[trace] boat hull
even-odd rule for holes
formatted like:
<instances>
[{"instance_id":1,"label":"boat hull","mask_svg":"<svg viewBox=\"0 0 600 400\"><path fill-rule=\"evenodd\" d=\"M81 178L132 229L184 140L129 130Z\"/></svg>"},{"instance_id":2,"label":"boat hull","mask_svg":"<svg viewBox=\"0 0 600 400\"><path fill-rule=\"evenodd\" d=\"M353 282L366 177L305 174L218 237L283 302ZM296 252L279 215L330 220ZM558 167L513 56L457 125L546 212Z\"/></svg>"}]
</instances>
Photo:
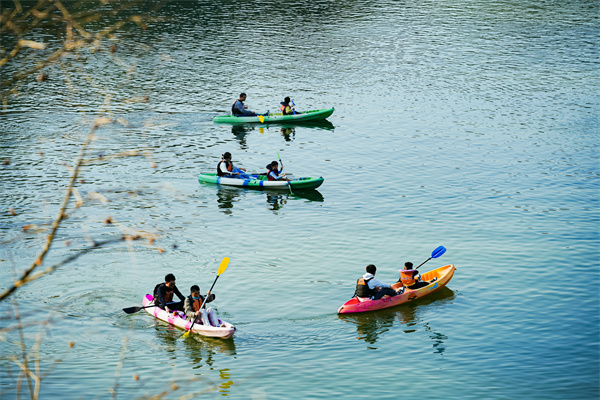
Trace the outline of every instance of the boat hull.
<instances>
[{"instance_id":1,"label":"boat hull","mask_svg":"<svg viewBox=\"0 0 600 400\"><path fill-rule=\"evenodd\" d=\"M206 326L197 321L192 328L192 333L208 337L227 339L232 337L236 330L235 326L223 320L219 319L220 327ZM145 311L157 318L172 325L184 329L188 331L193 322L185 319L183 312L178 312L170 313L158 307L149 307L144 309ZM153 296L148 294L143 297L142 305L145 307L151 304Z\"/></svg>"},{"instance_id":2,"label":"boat hull","mask_svg":"<svg viewBox=\"0 0 600 400\"><path fill-rule=\"evenodd\" d=\"M315 189L323 183L324 179L323 177L315 178L305 177L289 181L268 181L265 175L248 175L248 178L236 178L220 177L215 174L205 174L200 174L199 178L199 182L238 187L245 187L259 189L270 189L289 190L290 185L293 190L302 190Z\"/></svg>"},{"instance_id":3,"label":"boat hull","mask_svg":"<svg viewBox=\"0 0 600 400\"><path fill-rule=\"evenodd\" d=\"M308 111L293 115L284 115L281 113L270 114L264 117L264 121L261 122L258 116L253 116L241 117L230 115L218 116L214 117L213 122L218 123L237 124L252 123L300 123L304 122L324 120L333 114L334 108L326 109Z\"/></svg>"},{"instance_id":4,"label":"boat hull","mask_svg":"<svg viewBox=\"0 0 600 400\"><path fill-rule=\"evenodd\" d=\"M422 274L422 280L429 281L436 277L438 279L427 286L413 290L406 288L403 294L391 297L387 297L376 300L354 297L342 305L338 310L338 314L368 312L392 307L416 300L435 292L446 286L453 276L455 269L454 265L447 265ZM400 283L394 283L391 288L398 289L403 285Z\"/></svg>"}]
</instances>

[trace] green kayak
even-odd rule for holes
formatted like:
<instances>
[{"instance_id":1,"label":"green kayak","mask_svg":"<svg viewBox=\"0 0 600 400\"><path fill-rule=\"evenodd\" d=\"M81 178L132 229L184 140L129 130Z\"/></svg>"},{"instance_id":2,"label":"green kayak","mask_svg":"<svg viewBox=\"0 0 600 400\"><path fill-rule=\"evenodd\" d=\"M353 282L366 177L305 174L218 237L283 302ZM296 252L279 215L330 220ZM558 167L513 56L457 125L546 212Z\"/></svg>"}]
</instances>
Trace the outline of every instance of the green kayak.
<instances>
[{"instance_id":1,"label":"green kayak","mask_svg":"<svg viewBox=\"0 0 600 400\"><path fill-rule=\"evenodd\" d=\"M226 123L230 124L249 123L299 123L307 121L314 121L323 120L332 115L334 111L334 107L329 109L313 110L290 115L284 115L281 113L275 113L264 116L264 122L260 121L259 116L254 116L240 117L231 115L217 116L212 120L216 123Z\"/></svg>"},{"instance_id":2,"label":"green kayak","mask_svg":"<svg viewBox=\"0 0 600 400\"><path fill-rule=\"evenodd\" d=\"M291 186L292 190L300 190L315 189L323 183L324 179L321 177L317 178L305 177L288 181L281 180L279 181L269 181L265 175L259 174L250 174L241 178L233 177L220 177L213 173L204 173L199 175L199 182L200 182L239 187L245 187L263 189L272 189L289 190L289 186Z\"/></svg>"}]
</instances>

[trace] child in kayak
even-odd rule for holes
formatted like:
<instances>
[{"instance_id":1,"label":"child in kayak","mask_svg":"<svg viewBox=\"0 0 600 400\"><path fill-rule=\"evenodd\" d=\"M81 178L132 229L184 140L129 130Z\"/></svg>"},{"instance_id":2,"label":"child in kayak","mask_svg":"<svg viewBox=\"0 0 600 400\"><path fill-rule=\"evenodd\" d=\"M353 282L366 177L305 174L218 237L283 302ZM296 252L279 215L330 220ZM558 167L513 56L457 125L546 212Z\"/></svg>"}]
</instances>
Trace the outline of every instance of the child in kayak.
<instances>
[{"instance_id":1,"label":"child in kayak","mask_svg":"<svg viewBox=\"0 0 600 400\"><path fill-rule=\"evenodd\" d=\"M413 269L413 263L409 262L406 262L403 270L400 270L400 278L398 282L402 282L404 286L410 289L417 289L428 285L436 280L438 278L434 278L431 282L423 281L420 275L416 269Z\"/></svg>"},{"instance_id":2,"label":"child in kayak","mask_svg":"<svg viewBox=\"0 0 600 400\"><path fill-rule=\"evenodd\" d=\"M291 103L290 97L285 97L283 102L280 103L280 109L283 115L289 115L296 114L298 113L294 110L293 103L292 101Z\"/></svg>"},{"instance_id":3,"label":"child in kayak","mask_svg":"<svg viewBox=\"0 0 600 400\"><path fill-rule=\"evenodd\" d=\"M238 177L241 175L246 175L242 173L247 171L245 170L247 169L235 167L231 160L232 157L230 152L225 152L222 156L221 160L217 166L217 175L227 177Z\"/></svg>"},{"instance_id":4,"label":"child in kayak","mask_svg":"<svg viewBox=\"0 0 600 400\"><path fill-rule=\"evenodd\" d=\"M267 177L269 181L283 180L289 181L289 179L287 178L285 173L281 173L283 170L283 165L281 169L278 169L278 163L277 161L273 161L265 167L268 169L267 176Z\"/></svg>"},{"instance_id":5,"label":"child in kayak","mask_svg":"<svg viewBox=\"0 0 600 400\"><path fill-rule=\"evenodd\" d=\"M366 267L366 272L362 277L358 279L356 287L355 296L363 298L370 298L374 300L380 299L386 295L392 297L401 293L395 291L389 284L381 282L375 278L376 266L371 264Z\"/></svg>"},{"instance_id":6,"label":"child in kayak","mask_svg":"<svg viewBox=\"0 0 600 400\"><path fill-rule=\"evenodd\" d=\"M190 289L190 295L185 299L184 310L187 320L193 321L197 316L196 323L201 323L208 326L219 326L218 320L216 313L212 307L206 309L206 303L212 302L216 296L208 291L206 295L206 301L202 310L200 310L205 298L204 296L200 295L200 287L194 284Z\"/></svg>"}]
</instances>

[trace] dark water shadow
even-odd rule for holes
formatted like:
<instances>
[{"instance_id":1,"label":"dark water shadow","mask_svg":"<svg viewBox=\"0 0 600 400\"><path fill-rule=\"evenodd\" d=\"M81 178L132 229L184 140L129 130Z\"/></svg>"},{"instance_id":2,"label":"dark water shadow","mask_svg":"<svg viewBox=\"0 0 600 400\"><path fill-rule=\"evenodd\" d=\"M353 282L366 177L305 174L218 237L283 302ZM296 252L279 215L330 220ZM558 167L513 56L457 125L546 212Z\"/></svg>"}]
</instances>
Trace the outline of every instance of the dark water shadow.
<instances>
[{"instance_id":1,"label":"dark water shadow","mask_svg":"<svg viewBox=\"0 0 600 400\"><path fill-rule=\"evenodd\" d=\"M338 316L341 320L352 323L356 325L358 340L363 340L370 345L375 345L380 336L383 335L393 327L395 321L400 323L405 333L412 333L417 331L421 328L428 332L433 342L434 352L443 353L445 349L443 344L447 337L441 333L433 331L429 324L421 319L420 312L433 303L440 303L440 305L453 300L456 294L446 286L438 291L424 298L387 309L370 312L350 314L339 314ZM372 350L377 347L369 346Z\"/></svg>"},{"instance_id":2,"label":"dark water shadow","mask_svg":"<svg viewBox=\"0 0 600 400\"><path fill-rule=\"evenodd\" d=\"M310 128L328 130L334 130L335 126L330 122L326 120L321 121L310 121L294 123L274 124L259 124L253 123L237 124L231 125L231 131L236 140L239 142L241 149L248 149L246 137L252 131L257 130L261 134L279 132L285 141L290 142L295 139L297 128Z\"/></svg>"},{"instance_id":3,"label":"dark water shadow","mask_svg":"<svg viewBox=\"0 0 600 400\"><path fill-rule=\"evenodd\" d=\"M239 197L244 193L244 191L236 188L223 186L219 185L217 189L217 203L219 210L225 214L230 215L233 213L234 203L239 201Z\"/></svg>"},{"instance_id":4,"label":"dark water shadow","mask_svg":"<svg viewBox=\"0 0 600 400\"><path fill-rule=\"evenodd\" d=\"M227 397L229 393L229 388L234 384L229 368L220 368L218 359L215 355L220 354L228 356L236 356L236 348L234 337L227 339L210 338L195 334L183 338L184 330L175 327L159 319L155 319L157 323L155 327L158 339L164 344L164 348L173 360L180 356L175 352L184 345L184 352L190 359L192 368L200 381L204 382L210 391L218 391L221 396ZM219 380L216 382L203 376L206 366L210 369L219 371Z\"/></svg>"},{"instance_id":5,"label":"dark water shadow","mask_svg":"<svg viewBox=\"0 0 600 400\"><path fill-rule=\"evenodd\" d=\"M253 194L264 195L266 199L267 206L271 211L275 212L288 205L290 200L295 200L304 199L313 202L324 202L324 197L318 190L298 190L290 193L288 189L281 189L277 190L267 189L260 189L240 188L224 186L219 185L217 191L217 201L219 210L228 215L232 215L234 210L234 203L238 202L247 195Z\"/></svg>"},{"instance_id":6,"label":"dark water shadow","mask_svg":"<svg viewBox=\"0 0 600 400\"><path fill-rule=\"evenodd\" d=\"M233 135L240 144L240 149L248 149L246 137L251 131L255 130L255 127L250 125L232 125L231 131Z\"/></svg>"},{"instance_id":7,"label":"dark water shadow","mask_svg":"<svg viewBox=\"0 0 600 400\"><path fill-rule=\"evenodd\" d=\"M335 130L335 125L327 120L318 120L316 121L303 121L293 122L269 123L252 122L252 123L245 122L239 123L214 123L217 125L225 125L232 126L232 133L234 128L236 128L236 132L241 132L241 129L253 130L257 128L272 129L278 129L276 130L300 127L321 129L328 130Z\"/></svg>"}]
</instances>

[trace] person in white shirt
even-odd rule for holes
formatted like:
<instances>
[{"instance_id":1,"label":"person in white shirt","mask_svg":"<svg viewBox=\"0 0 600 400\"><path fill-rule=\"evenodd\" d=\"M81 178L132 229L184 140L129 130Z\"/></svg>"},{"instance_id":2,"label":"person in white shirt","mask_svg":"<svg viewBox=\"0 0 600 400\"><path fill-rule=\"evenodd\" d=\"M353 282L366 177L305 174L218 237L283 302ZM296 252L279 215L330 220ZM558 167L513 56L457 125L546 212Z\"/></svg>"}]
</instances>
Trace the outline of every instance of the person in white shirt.
<instances>
[{"instance_id":1,"label":"person in white shirt","mask_svg":"<svg viewBox=\"0 0 600 400\"><path fill-rule=\"evenodd\" d=\"M392 297L401 293L395 291L390 284L382 282L375 278L376 266L371 264L366 267L366 272L362 277L358 279L356 287L355 296L363 298L370 298L375 300L380 299L386 295Z\"/></svg>"},{"instance_id":2,"label":"person in white shirt","mask_svg":"<svg viewBox=\"0 0 600 400\"><path fill-rule=\"evenodd\" d=\"M237 167L232 163L231 158L232 158L231 153L225 152L222 156L221 160L217 166L217 175L227 177L238 177L241 175L246 175L242 173L247 171L246 169Z\"/></svg>"}]
</instances>

